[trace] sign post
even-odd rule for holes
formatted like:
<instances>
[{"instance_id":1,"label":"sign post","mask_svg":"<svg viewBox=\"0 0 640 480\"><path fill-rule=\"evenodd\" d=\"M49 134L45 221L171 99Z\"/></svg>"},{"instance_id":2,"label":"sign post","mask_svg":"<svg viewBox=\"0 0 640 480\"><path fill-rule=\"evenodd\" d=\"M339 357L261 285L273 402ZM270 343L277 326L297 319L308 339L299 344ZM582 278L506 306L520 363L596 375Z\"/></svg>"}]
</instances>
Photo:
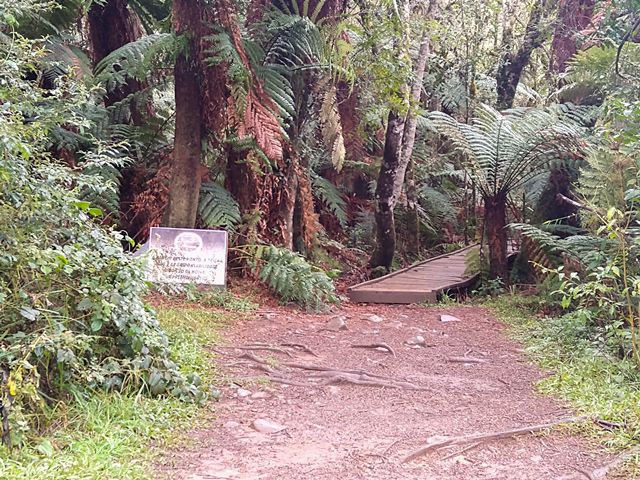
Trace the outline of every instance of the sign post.
<instances>
[{"instance_id":1,"label":"sign post","mask_svg":"<svg viewBox=\"0 0 640 480\"><path fill-rule=\"evenodd\" d=\"M226 231L151 227L148 245L149 249L149 280L156 283L205 284L225 287L226 283L226 267L228 236Z\"/></svg>"}]
</instances>

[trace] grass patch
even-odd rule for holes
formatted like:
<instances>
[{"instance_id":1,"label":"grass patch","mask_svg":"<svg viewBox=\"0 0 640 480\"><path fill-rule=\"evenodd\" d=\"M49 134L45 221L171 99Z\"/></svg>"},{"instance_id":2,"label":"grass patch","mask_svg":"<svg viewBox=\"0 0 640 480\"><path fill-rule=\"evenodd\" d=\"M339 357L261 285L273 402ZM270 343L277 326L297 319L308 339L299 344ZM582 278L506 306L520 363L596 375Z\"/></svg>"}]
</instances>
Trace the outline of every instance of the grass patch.
<instances>
[{"instance_id":1,"label":"grass patch","mask_svg":"<svg viewBox=\"0 0 640 480\"><path fill-rule=\"evenodd\" d=\"M181 437L176 432L191 426L202 410L201 406L166 398L149 398L142 395L99 392L89 397L67 405L60 403L48 410L48 428L30 446L11 452L0 449L0 479L69 480L112 480L138 480L151 478L150 465L158 450L150 445L163 447ZM184 373L196 373L202 380L203 388L208 391L216 378L208 345L218 344L220 329L233 318L232 314L179 306L158 309L159 318L171 341L171 351L173 359Z\"/></svg>"},{"instance_id":2,"label":"grass patch","mask_svg":"<svg viewBox=\"0 0 640 480\"><path fill-rule=\"evenodd\" d=\"M514 295L504 295L488 299L485 304L510 327L515 337L524 344L529 355L544 369L552 373L537 385L541 392L559 397L567 401L580 415L590 415L608 421L623 425L623 427L608 431L593 425L585 425L581 430L605 446L617 451L632 447L640 444L640 369L633 361L620 359L606 347L606 339L595 337L580 315L568 314L558 318L542 318L535 316L540 303L539 298ZM629 468L634 479L640 472L640 458L636 458Z\"/></svg>"}]
</instances>

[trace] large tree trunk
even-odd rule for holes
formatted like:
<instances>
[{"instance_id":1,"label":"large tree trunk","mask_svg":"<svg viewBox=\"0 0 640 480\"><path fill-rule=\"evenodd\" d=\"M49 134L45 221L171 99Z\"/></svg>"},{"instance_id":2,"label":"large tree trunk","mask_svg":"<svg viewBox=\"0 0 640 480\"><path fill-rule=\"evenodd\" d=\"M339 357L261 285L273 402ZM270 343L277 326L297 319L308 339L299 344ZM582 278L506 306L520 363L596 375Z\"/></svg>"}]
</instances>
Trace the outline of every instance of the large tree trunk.
<instances>
[{"instance_id":1,"label":"large tree trunk","mask_svg":"<svg viewBox=\"0 0 640 480\"><path fill-rule=\"evenodd\" d=\"M390 270L395 252L396 240L394 209L396 201L395 188L396 180L400 174L401 165L402 143L405 121L404 117L391 110L388 117L383 157L375 194L375 213L377 246L370 263L373 268L381 266ZM404 170L400 178L403 178Z\"/></svg>"},{"instance_id":2,"label":"large tree trunk","mask_svg":"<svg viewBox=\"0 0 640 480\"><path fill-rule=\"evenodd\" d=\"M200 87L202 80L197 62L197 47L192 34L200 28L201 15L199 11L200 3L189 0L174 0L173 7L174 28L176 33L188 37L186 50L179 53L176 61L174 73L176 112L175 131L171 184L165 224L172 227L194 228L196 219L201 179L202 107L201 101L202 95Z\"/></svg>"},{"instance_id":3,"label":"large tree trunk","mask_svg":"<svg viewBox=\"0 0 640 480\"><path fill-rule=\"evenodd\" d=\"M551 0L536 0L529 19L521 45L515 53L508 46L500 61L497 74L497 106L498 110L502 110L512 108L517 88L521 78L522 72L529 63L533 51L541 46L544 40L545 34L541 28L541 24Z\"/></svg>"},{"instance_id":4,"label":"large tree trunk","mask_svg":"<svg viewBox=\"0 0 640 480\"><path fill-rule=\"evenodd\" d=\"M142 29L138 18L128 7L128 0L109 0L102 4L93 2L88 14L89 35L94 66L111 53L121 47L138 39L142 34ZM144 86L136 80L131 79L117 90L107 93L105 100L105 106L109 107L142 90ZM141 125L145 118L145 111L132 101L131 108L131 122L136 125Z\"/></svg>"},{"instance_id":5,"label":"large tree trunk","mask_svg":"<svg viewBox=\"0 0 640 480\"><path fill-rule=\"evenodd\" d=\"M555 72L564 72L567 66L567 62L578 52L577 39L579 32L589 27L594 12L595 4L595 0L560 0L558 19L555 29L552 44L552 56L551 69Z\"/></svg>"},{"instance_id":6,"label":"large tree trunk","mask_svg":"<svg viewBox=\"0 0 640 480\"><path fill-rule=\"evenodd\" d=\"M490 278L501 278L506 284L508 280L507 236L506 223L506 210L507 198L506 194L496 194L498 195L483 198L484 202L485 227L488 244L490 264L489 268Z\"/></svg>"}]
</instances>

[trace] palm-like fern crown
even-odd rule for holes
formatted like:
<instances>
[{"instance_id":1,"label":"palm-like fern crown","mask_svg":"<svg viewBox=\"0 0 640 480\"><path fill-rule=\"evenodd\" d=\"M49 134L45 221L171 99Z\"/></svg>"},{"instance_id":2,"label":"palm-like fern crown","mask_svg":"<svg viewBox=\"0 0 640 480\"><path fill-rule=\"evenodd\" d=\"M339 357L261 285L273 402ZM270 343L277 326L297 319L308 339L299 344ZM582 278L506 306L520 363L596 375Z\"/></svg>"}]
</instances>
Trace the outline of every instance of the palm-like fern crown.
<instances>
[{"instance_id":1,"label":"palm-like fern crown","mask_svg":"<svg viewBox=\"0 0 640 480\"><path fill-rule=\"evenodd\" d=\"M573 107L568 110L558 107L546 110L532 109L511 110L502 113L488 106L484 105L477 109L477 116L471 124L460 123L450 116L440 112L434 112L429 115L430 124L439 133L448 138L466 157L469 174L483 196L488 197L499 195L505 195L548 170L552 166L574 161L583 157L583 131L581 119L588 116L589 111L582 107Z\"/></svg>"}]
</instances>

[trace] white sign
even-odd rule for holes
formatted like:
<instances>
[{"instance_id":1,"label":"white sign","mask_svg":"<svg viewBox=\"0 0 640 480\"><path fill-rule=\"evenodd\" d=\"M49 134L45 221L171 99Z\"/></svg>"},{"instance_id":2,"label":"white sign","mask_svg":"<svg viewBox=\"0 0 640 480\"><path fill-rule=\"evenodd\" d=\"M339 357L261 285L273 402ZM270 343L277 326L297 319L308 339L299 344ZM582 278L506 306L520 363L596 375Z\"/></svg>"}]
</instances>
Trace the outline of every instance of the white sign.
<instances>
[{"instance_id":1,"label":"white sign","mask_svg":"<svg viewBox=\"0 0 640 480\"><path fill-rule=\"evenodd\" d=\"M228 236L226 231L151 227L148 245L149 249L149 280L158 283L189 283L225 286L226 282L226 265Z\"/></svg>"}]
</instances>

